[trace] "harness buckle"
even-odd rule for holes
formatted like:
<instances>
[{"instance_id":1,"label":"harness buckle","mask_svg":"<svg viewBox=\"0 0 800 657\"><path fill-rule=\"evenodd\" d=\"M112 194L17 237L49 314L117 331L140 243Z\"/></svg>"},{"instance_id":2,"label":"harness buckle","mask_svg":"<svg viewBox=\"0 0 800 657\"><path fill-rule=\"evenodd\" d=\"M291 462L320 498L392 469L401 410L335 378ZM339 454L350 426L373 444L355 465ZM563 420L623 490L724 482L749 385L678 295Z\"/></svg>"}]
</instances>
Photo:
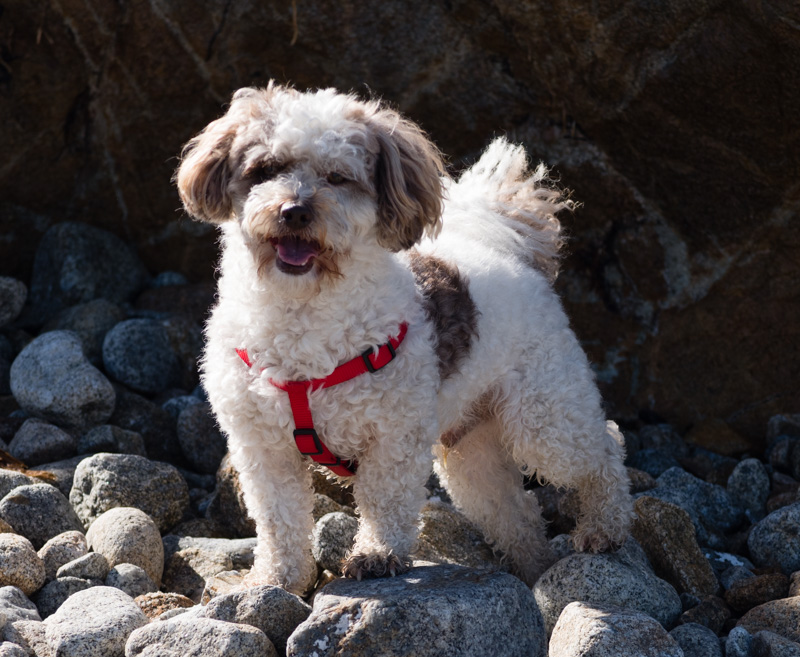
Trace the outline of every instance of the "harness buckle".
<instances>
[{"instance_id":1,"label":"harness buckle","mask_svg":"<svg viewBox=\"0 0 800 657\"><path fill-rule=\"evenodd\" d=\"M372 347L364 351L361 355L367 369L370 374L374 373L387 365L396 358L396 352L394 347L390 341L382 345L379 348L376 356L380 357L382 348L387 347L390 357L386 362L376 367L372 362L370 357L373 353Z\"/></svg>"},{"instance_id":2,"label":"harness buckle","mask_svg":"<svg viewBox=\"0 0 800 657\"><path fill-rule=\"evenodd\" d=\"M300 428L299 429L295 429L293 433L298 450L302 455L309 456L316 456L324 454L324 448L314 428ZM316 451L307 451L308 448L312 446L305 441L300 442L303 436L307 436L311 438L312 443Z\"/></svg>"}]
</instances>

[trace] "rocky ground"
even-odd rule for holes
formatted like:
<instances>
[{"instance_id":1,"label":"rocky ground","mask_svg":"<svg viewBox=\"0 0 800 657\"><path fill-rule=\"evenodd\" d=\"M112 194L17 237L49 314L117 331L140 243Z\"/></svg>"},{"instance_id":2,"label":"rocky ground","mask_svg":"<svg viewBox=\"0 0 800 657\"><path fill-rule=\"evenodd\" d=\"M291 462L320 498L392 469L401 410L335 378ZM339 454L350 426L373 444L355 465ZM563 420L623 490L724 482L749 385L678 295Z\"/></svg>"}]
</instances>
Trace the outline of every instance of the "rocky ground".
<instances>
[{"instance_id":1,"label":"rocky ground","mask_svg":"<svg viewBox=\"0 0 800 657\"><path fill-rule=\"evenodd\" d=\"M800 416L775 416L764 429L766 452L757 453L721 422L704 422L684 436L666 424L642 425L625 432L637 518L631 540L616 554L574 554L567 540L577 509L573 493L531 485L549 520L553 544L560 558L531 590L504 570L502 561L431 480L429 502L423 511L416 567L400 578L360 582L337 578L339 562L351 542L357 521L349 492L318 476L314 551L320 570L318 586L303 600L274 587L236 588L253 559L253 527L243 511L235 474L225 460L225 443L213 421L196 376L202 321L214 291L167 271L151 277L128 245L98 229L68 222L51 228L39 246L30 282L0 277L0 475L0 656L231 655L484 655L754 657L800 655Z\"/></svg>"}]
</instances>

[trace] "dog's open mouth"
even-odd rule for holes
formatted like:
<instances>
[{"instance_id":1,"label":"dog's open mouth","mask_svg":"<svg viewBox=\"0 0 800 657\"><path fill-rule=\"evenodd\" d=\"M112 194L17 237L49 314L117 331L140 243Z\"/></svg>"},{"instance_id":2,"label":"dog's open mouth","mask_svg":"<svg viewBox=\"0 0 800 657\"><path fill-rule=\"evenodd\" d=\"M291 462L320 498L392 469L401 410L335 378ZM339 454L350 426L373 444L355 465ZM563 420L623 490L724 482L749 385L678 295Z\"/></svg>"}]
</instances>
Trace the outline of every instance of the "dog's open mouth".
<instances>
[{"instance_id":1,"label":"dog's open mouth","mask_svg":"<svg viewBox=\"0 0 800 657\"><path fill-rule=\"evenodd\" d=\"M279 270L285 273L298 275L307 273L313 267L315 258L319 255L320 247L318 243L304 240L296 237L283 237L270 240L276 251L276 265Z\"/></svg>"}]
</instances>

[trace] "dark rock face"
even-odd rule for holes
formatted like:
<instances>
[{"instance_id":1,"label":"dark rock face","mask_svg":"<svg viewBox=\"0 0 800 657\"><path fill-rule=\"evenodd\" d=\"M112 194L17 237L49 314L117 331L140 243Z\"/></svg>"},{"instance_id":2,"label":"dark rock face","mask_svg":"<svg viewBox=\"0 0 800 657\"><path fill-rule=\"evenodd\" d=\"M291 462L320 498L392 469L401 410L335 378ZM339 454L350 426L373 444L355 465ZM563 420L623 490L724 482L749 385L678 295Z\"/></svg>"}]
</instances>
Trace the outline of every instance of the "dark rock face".
<instances>
[{"instance_id":1,"label":"dark rock face","mask_svg":"<svg viewBox=\"0 0 800 657\"><path fill-rule=\"evenodd\" d=\"M706 417L722 418L746 438L757 438L768 416L800 407L793 347L798 341L800 307L796 302L800 272L799 172L800 113L800 45L797 4L787 0L768 3L682 2L675 3L476 0L424 3L307 0L293 10L285 2L101 3L90 10L75 0L52 4L7 0L0 15L0 137L5 156L0 172L0 259L5 273L28 281L36 244L49 226L66 219L105 228L132 243L151 271L178 270L195 280L210 277L215 254L213 230L176 215L179 202L169 180L182 144L219 113L234 89L275 78L301 87L330 85L383 96L425 127L455 165L474 156L493 134L506 132L556 169L584 206L569 219L570 251L559 284L579 335L585 342L615 416L632 418L643 409L682 428Z\"/></svg>"}]
</instances>

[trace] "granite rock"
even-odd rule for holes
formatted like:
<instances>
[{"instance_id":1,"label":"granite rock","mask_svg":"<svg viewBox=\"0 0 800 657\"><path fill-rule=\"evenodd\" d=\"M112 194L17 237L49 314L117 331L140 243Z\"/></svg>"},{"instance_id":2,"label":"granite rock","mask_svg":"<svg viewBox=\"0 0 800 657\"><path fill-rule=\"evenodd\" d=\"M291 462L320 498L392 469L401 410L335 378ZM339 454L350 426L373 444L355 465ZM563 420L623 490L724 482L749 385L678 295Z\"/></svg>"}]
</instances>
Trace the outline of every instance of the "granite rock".
<instances>
[{"instance_id":1,"label":"granite rock","mask_svg":"<svg viewBox=\"0 0 800 657\"><path fill-rule=\"evenodd\" d=\"M29 539L35 549L42 548L48 540L66 531L83 531L83 524L65 496L56 488L47 484L40 484L18 486L0 500L0 517L10 524L16 532ZM32 508L37 511L32 514Z\"/></svg>"},{"instance_id":2,"label":"granite rock","mask_svg":"<svg viewBox=\"0 0 800 657\"><path fill-rule=\"evenodd\" d=\"M105 299L101 298L72 306L64 310L45 325L44 330L66 330L74 332L80 338L85 355L94 366L102 366L102 348L103 340L107 332L126 317L125 313L120 306Z\"/></svg>"},{"instance_id":3,"label":"granite rock","mask_svg":"<svg viewBox=\"0 0 800 657\"><path fill-rule=\"evenodd\" d=\"M77 593L102 584L102 580L93 580L68 576L55 579L49 582L35 594L34 599L40 614L44 620L54 614L68 598Z\"/></svg>"},{"instance_id":4,"label":"granite rock","mask_svg":"<svg viewBox=\"0 0 800 657\"><path fill-rule=\"evenodd\" d=\"M28 418L16 433L9 445L9 453L29 466L35 466L45 463L73 457L76 453L77 443L75 437L56 426L35 418Z\"/></svg>"},{"instance_id":5,"label":"granite rock","mask_svg":"<svg viewBox=\"0 0 800 657\"><path fill-rule=\"evenodd\" d=\"M106 370L113 379L140 393L155 394L162 392L177 379L178 361L171 344L166 330L159 322L149 319L130 319L119 323L106 334L103 343L103 362Z\"/></svg>"},{"instance_id":6,"label":"granite rock","mask_svg":"<svg viewBox=\"0 0 800 657\"><path fill-rule=\"evenodd\" d=\"M177 435L183 454L190 465L198 472L211 474L216 473L227 451L227 440L218 427L215 419L208 404L190 404L183 409L177 420Z\"/></svg>"},{"instance_id":7,"label":"granite rock","mask_svg":"<svg viewBox=\"0 0 800 657\"><path fill-rule=\"evenodd\" d=\"M800 570L800 533L797 529L800 525L800 501L772 512L754 526L749 535L747 543L752 557L756 564L762 567L779 567L783 573L788 575L795 571Z\"/></svg>"},{"instance_id":8,"label":"granite rock","mask_svg":"<svg viewBox=\"0 0 800 657\"><path fill-rule=\"evenodd\" d=\"M723 657L719 639L715 633L705 626L693 623L689 623L678 626L669 632L670 635L679 646L683 652L684 657Z\"/></svg>"},{"instance_id":9,"label":"granite rock","mask_svg":"<svg viewBox=\"0 0 800 657\"><path fill-rule=\"evenodd\" d=\"M358 520L349 514L338 512L325 515L315 524L312 536L312 553L314 558L321 567L341 575L342 563L352 547L358 528Z\"/></svg>"},{"instance_id":10,"label":"granite rock","mask_svg":"<svg viewBox=\"0 0 800 657\"><path fill-rule=\"evenodd\" d=\"M16 534L4 533L0 535L0 586L16 586L26 595L30 595L41 587L45 582L45 569L44 564L35 551L29 540Z\"/></svg>"},{"instance_id":11,"label":"granite rock","mask_svg":"<svg viewBox=\"0 0 800 657\"><path fill-rule=\"evenodd\" d=\"M117 588L121 590L133 598L158 591L158 586L142 567L128 563L119 563L109 570L104 582L106 586Z\"/></svg>"},{"instance_id":12,"label":"granite rock","mask_svg":"<svg viewBox=\"0 0 800 657\"><path fill-rule=\"evenodd\" d=\"M28 292L27 286L21 281L11 277L5 276L0 276L0 327L6 326L15 320L20 314L27 298Z\"/></svg>"},{"instance_id":13,"label":"granite rock","mask_svg":"<svg viewBox=\"0 0 800 657\"><path fill-rule=\"evenodd\" d=\"M103 452L109 453L130 454L147 457L144 440L140 434L133 431L129 431L113 425L101 425L93 428L79 438L77 442L77 450L79 454L91 454Z\"/></svg>"},{"instance_id":14,"label":"granite rock","mask_svg":"<svg viewBox=\"0 0 800 657\"><path fill-rule=\"evenodd\" d=\"M58 570L61 566L87 554L88 548L85 535L81 531L71 530L57 535L48 540L38 551L38 555L45 564L46 576L48 581L54 579Z\"/></svg>"},{"instance_id":15,"label":"granite rock","mask_svg":"<svg viewBox=\"0 0 800 657\"><path fill-rule=\"evenodd\" d=\"M106 578L110 568L109 564L105 557L99 552L90 552L65 564L58 569L56 576L57 578L72 577L90 580L102 580Z\"/></svg>"}]
</instances>

